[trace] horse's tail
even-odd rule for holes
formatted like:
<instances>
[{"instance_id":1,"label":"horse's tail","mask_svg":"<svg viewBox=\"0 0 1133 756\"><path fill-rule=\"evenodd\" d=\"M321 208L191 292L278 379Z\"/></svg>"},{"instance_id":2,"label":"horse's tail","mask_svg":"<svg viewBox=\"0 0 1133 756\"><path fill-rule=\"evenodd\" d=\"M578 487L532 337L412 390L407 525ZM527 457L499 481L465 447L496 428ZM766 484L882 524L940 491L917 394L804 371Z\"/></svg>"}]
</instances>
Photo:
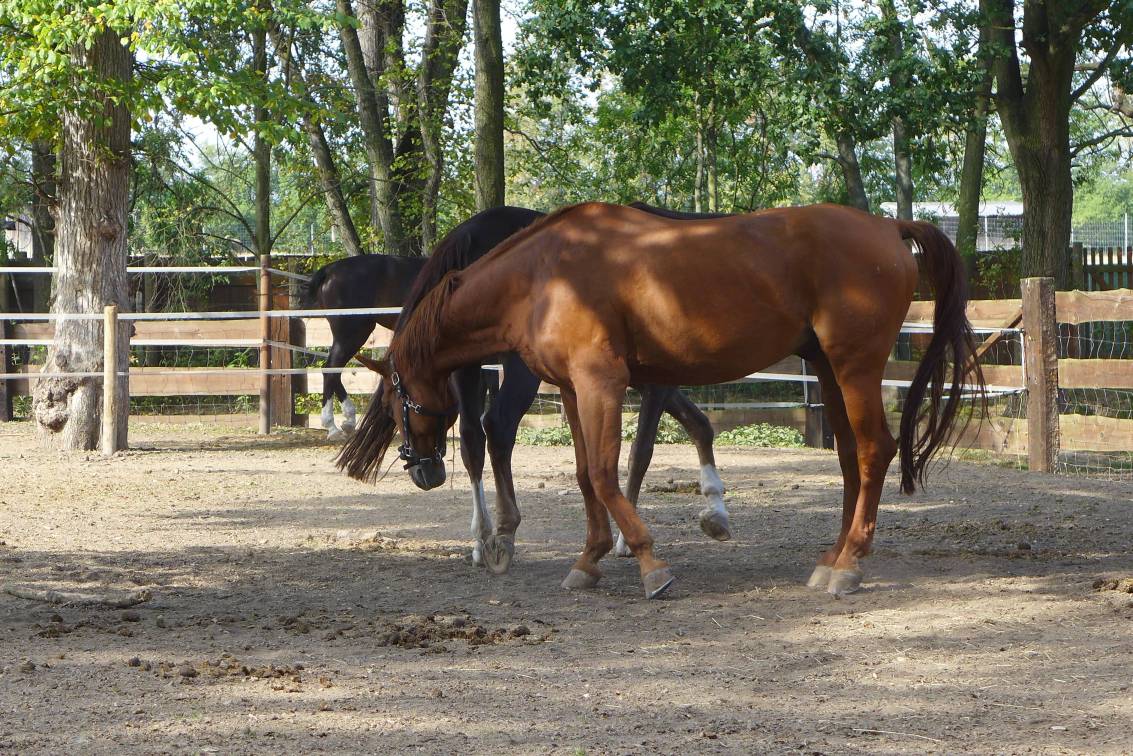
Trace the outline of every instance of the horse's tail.
<instances>
[{"instance_id":1,"label":"horse's tail","mask_svg":"<svg viewBox=\"0 0 1133 756\"><path fill-rule=\"evenodd\" d=\"M962 391L966 384L975 386L979 406L986 411L985 383L977 355L972 328L966 316L968 296L966 272L958 251L946 235L931 223L916 221L897 221L902 238L913 240L921 250L923 269L934 291L935 305L933 334L908 390L900 421L900 461L903 493L913 493L918 482L923 488L927 465L949 438L961 407ZM927 392L928 403L922 409Z\"/></svg>"},{"instance_id":2,"label":"horse's tail","mask_svg":"<svg viewBox=\"0 0 1133 756\"><path fill-rule=\"evenodd\" d=\"M384 456L392 440L397 427L392 414L383 401L385 387L383 377L369 405L362 421L355 432L343 446L336 459L337 468L346 471L350 477L367 482L373 482L377 480Z\"/></svg>"},{"instance_id":3,"label":"horse's tail","mask_svg":"<svg viewBox=\"0 0 1133 756\"><path fill-rule=\"evenodd\" d=\"M316 305L319 292L326 280L327 276L327 269L330 265L325 265L316 271L311 277L307 283L302 295L302 306L305 308L312 308Z\"/></svg>"}]
</instances>

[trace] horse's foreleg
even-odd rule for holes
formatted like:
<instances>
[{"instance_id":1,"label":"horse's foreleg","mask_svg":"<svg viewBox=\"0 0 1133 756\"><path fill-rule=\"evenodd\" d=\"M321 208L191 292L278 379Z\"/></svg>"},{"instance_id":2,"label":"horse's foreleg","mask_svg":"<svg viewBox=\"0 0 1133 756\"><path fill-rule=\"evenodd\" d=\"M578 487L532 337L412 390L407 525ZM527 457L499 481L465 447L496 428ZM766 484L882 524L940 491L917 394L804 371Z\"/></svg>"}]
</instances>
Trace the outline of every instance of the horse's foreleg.
<instances>
[{"instance_id":1,"label":"horse's foreleg","mask_svg":"<svg viewBox=\"0 0 1133 756\"><path fill-rule=\"evenodd\" d=\"M492 531L492 521L487 509L486 497L483 485L483 475L485 444L485 436L480 419L483 409L484 387L479 364L454 371L452 379L460 405L461 458L470 478L473 503L471 522L471 533L474 540L472 555L473 564L484 566L484 545Z\"/></svg>"},{"instance_id":2,"label":"horse's foreleg","mask_svg":"<svg viewBox=\"0 0 1133 756\"><path fill-rule=\"evenodd\" d=\"M668 397L665 409L685 428L697 449L700 466L700 483L701 493L707 501L707 506L700 512L699 521L702 531L715 540L726 541L732 537L728 513L723 500L725 488L716 468L713 450L714 431L707 417L681 390L673 389Z\"/></svg>"},{"instance_id":3,"label":"horse's foreleg","mask_svg":"<svg viewBox=\"0 0 1133 756\"><path fill-rule=\"evenodd\" d=\"M666 387L648 384L638 387L642 398L638 416L636 437L630 448L628 464L629 472L626 489L626 497L636 509L642 483L652 459L660 418L663 413L668 395L673 389ZM619 530L614 549L615 556L629 557L634 555Z\"/></svg>"},{"instance_id":4,"label":"horse's foreleg","mask_svg":"<svg viewBox=\"0 0 1133 756\"><path fill-rule=\"evenodd\" d=\"M508 570L514 551L514 538L521 519L515 493L512 472L512 458L519 422L536 397L540 381L515 354L509 354L504 360L504 381L483 417L483 427L487 437L487 446L496 485L496 526L493 537L486 543L486 561L490 570L502 572Z\"/></svg>"},{"instance_id":5,"label":"horse's foreleg","mask_svg":"<svg viewBox=\"0 0 1133 756\"><path fill-rule=\"evenodd\" d=\"M576 459L576 474L579 487L583 497L587 520L587 532L585 548L561 585L567 589L593 588L603 576L597 562L610 550L613 542L608 513L596 494L591 480L586 440L579 414L576 395L565 387L559 393L572 434Z\"/></svg>"},{"instance_id":6,"label":"horse's foreleg","mask_svg":"<svg viewBox=\"0 0 1133 756\"><path fill-rule=\"evenodd\" d=\"M842 518L839 536L833 546L823 553L807 583L808 587L823 589L828 587L835 561L843 549L848 531L852 522L860 489L860 477L857 454L857 443L847 414L842 391L837 382L825 354L819 353L809 361L819 380L824 411L835 437L838 456L844 483Z\"/></svg>"},{"instance_id":7,"label":"horse's foreleg","mask_svg":"<svg viewBox=\"0 0 1133 756\"><path fill-rule=\"evenodd\" d=\"M618 374L610 375L611 365L608 357L603 354L593 372L583 372L575 380L581 434L585 441L589 476L594 492L615 520L629 547L637 559L647 598L654 598L664 592L672 583L673 577L666 563L654 556L653 537L638 515L633 505L622 493L618 480L618 464L621 436L621 408L628 379L628 372L623 365Z\"/></svg>"}]
</instances>

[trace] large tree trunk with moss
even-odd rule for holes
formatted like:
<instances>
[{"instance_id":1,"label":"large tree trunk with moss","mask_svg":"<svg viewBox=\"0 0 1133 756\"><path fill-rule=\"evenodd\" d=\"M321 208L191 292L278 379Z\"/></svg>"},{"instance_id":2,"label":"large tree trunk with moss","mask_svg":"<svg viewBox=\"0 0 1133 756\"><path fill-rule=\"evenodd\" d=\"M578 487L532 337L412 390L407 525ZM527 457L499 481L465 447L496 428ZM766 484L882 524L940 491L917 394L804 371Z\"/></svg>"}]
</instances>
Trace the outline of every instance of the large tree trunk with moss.
<instances>
[{"instance_id":1,"label":"large tree trunk with moss","mask_svg":"<svg viewBox=\"0 0 1133 756\"><path fill-rule=\"evenodd\" d=\"M101 313L105 305L116 304L124 311L128 305L126 278L127 254L127 220L130 162L130 115L126 106L102 95L97 114L64 111L62 157L59 185L59 210L56 229L54 290L50 310L60 313ZM98 445L101 417L101 379L94 377L43 378L35 383L33 411L40 436L64 449L93 449ZM99 320L64 319L56 323L54 344L49 348L44 373L102 371L102 326ZM89 49L76 48L72 53L74 65L111 90L120 88L131 77L132 56L114 31L104 31L94 39ZM122 327L118 340L118 371L128 371L128 332ZM118 446L125 449L127 438L126 412L122 413L118 428ZM118 407L128 407L128 380L119 380Z\"/></svg>"},{"instance_id":2,"label":"large tree trunk with moss","mask_svg":"<svg viewBox=\"0 0 1133 756\"><path fill-rule=\"evenodd\" d=\"M474 155L477 210L483 210L504 204L505 197L503 133L504 107L504 67L499 0L473 0L476 72L475 77L475 133Z\"/></svg>"},{"instance_id":3,"label":"large tree trunk with moss","mask_svg":"<svg viewBox=\"0 0 1133 756\"><path fill-rule=\"evenodd\" d=\"M1069 252L1073 198L1071 163L1073 157L1069 129L1070 113L1076 97L1082 93L1072 89L1077 53L1084 27L1104 9L1102 3L1037 0L1025 4L1020 44L1030 58L1025 81L1016 44L1013 0L985 0L990 41L994 46L994 68L997 85L996 105L1019 177L1024 207L1021 276L1053 276L1059 289L1069 286Z\"/></svg>"}]
</instances>

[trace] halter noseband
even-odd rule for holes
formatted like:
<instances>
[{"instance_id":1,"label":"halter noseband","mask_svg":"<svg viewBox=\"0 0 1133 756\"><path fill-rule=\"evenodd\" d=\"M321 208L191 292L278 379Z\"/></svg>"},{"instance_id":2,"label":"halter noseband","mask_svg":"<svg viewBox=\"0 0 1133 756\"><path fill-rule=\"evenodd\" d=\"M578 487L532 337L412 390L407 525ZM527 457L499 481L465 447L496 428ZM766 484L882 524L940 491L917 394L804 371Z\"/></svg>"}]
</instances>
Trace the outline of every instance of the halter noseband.
<instances>
[{"instance_id":1,"label":"halter noseband","mask_svg":"<svg viewBox=\"0 0 1133 756\"><path fill-rule=\"evenodd\" d=\"M441 463L444 457L446 428L444 423L439 423L433 456L423 458L412 446L407 431L410 412L422 416L446 418L458 411L460 405L456 403L441 411L431 410L412 400L393 365L391 358L390 363L391 370L390 377L391 383L402 402L403 412L403 421L400 428L402 443L398 450L400 459L405 462L405 470L419 464L427 458Z\"/></svg>"}]
</instances>

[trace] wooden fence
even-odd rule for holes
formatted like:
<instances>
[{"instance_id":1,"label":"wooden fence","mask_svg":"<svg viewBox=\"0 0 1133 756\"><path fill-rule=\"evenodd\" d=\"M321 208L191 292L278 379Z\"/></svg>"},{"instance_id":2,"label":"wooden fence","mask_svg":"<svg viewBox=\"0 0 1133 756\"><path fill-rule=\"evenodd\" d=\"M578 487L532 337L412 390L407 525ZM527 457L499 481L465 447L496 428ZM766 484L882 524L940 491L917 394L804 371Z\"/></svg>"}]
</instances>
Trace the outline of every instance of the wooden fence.
<instances>
[{"instance_id":1,"label":"wooden fence","mask_svg":"<svg viewBox=\"0 0 1133 756\"><path fill-rule=\"evenodd\" d=\"M1076 329L1087 324L1133 322L1133 290L1054 292L1050 279L1027 279L1019 299L981 300L969 302L968 317L980 331L980 353L987 358L995 345L1024 335L1023 364L983 364L986 382L1002 393L1026 394L1026 411L996 416L970 425L960 445L1028 457L1031 468L1046 471L1054 467L1060 450L1109 453L1133 451L1133 420L1092 414L1059 414L1059 390L1102 389L1133 392L1133 359L1097 359L1078 356ZM278 425L305 419L292 417L293 394L299 391L322 392L322 375L316 371L304 376L275 375L266 380L254 369L185 368L174 371L166 367L133 367L130 372L131 396L214 396L255 395L267 386L273 422ZM135 321L132 343L137 346L166 341L187 340L233 348L256 348L265 340L262 322L247 320ZM286 345L317 349L330 347L331 335L325 318L270 318L268 335L271 368L291 368L293 351ZM906 319L914 341L930 338L934 302L913 302ZM800 358L788 358L762 371L766 379L811 381ZM8 336L17 339L51 339L53 324L31 323L9 326ZM892 359L884 376L895 386L912 379L917 363L911 359ZM366 370L342 376L349 392L363 395L376 389L376 378ZM390 332L378 327L365 346L369 349L388 345ZM286 292L278 286L269 303L273 309L285 309ZM29 394L26 379L8 382L10 393ZM801 408L790 415L798 420L815 415ZM752 410L744 414L746 423L755 419ZM808 438L822 439L820 433L808 433ZM1065 335L1060 347L1059 323Z\"/></svg>"}]
</instances>

